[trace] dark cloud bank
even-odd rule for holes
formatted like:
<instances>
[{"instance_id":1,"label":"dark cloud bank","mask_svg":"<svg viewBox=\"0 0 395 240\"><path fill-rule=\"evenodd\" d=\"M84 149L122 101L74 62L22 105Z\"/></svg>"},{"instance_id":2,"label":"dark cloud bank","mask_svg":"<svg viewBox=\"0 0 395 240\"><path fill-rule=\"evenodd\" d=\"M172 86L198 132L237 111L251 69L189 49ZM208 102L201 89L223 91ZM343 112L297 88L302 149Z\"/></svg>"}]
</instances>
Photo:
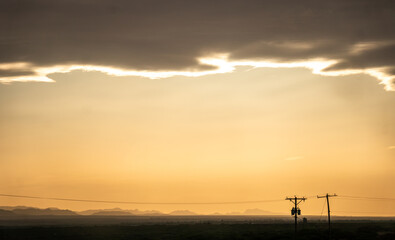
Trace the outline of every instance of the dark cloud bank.
<instances>
[{"instance_id":1,"label":"dark cloud bank","mask_svg":"<svg viewBox=\"0 0 395 240\"><path fill-rule=\"evenodd\" d=\"M171 1L153 0L135 1L97 0L93 1L61 0L2 0L0 4L0 63L28 62L38 66L50 66L56 64L84 64L101 65L143 70L159 70L208 69L200 65L195 58L214 53L225 52L230 54L230 59L269 59L281 61L290 61L317 58L340 60L329 70L360 69L379 67L386 68L385 72L390 74L395 72L394 58L395 54L395 0L334 0L330 1L308 0L296 0L251 1L247 0L205 1ZM3 69L0 75L7 76L28 74L30 69L14 70L7 72ZM359 50L355 46L362 46Z\"/></svg>"}]
</instances>

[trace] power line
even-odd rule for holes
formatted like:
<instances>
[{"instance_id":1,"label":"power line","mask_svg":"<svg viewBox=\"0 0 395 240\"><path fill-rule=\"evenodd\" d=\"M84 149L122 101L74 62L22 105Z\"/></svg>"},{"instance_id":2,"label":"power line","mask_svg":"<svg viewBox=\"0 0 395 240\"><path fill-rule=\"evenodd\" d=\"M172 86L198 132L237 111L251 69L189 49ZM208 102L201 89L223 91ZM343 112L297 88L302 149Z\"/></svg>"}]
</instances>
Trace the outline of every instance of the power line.
<instances>
[{"instance_id":1,"label":"power line","mask_svg":"<svg viewBox=\"0 0 395 240\"><path fill-rule=\"evenodd\" d=\"M283 200L284 199L268 200L243 201L225 202L145 202L123 201L117 201L97 200L85 199L63 198L46 197L32 196L22 195L4 194L0 194L1 197L25 198L34 199L48 200L67 201L79 202L102 203L109 203L124 204L157 205L214 205L219 204L217 205L228 204L250 204L255 203L276 202L282 202Z\"/></svg>"},{"instance_id":2,"label":"power line","mask_svg":"<svg viewBox=\"0 0 395 240\"><path fill-rule=\"evenodd\" d=\"M371 213L378 214L385 214L383 213L378 212L364 211L333 211L331 212L338 213L366 213L373 214Z\"/></svg>"},{"instance_id":3,"label":"power line","mask_svg":"<svg viewBox=\"0 0 395 240\"><path fill-rule=\"evenodd\" d=\"M317 195L312 195L310 196L306 196L305 198L310 200L310 198L315 199Z\"/></svg>"},{"instance_id":4,"label":"power line","mask_svg":"<svg viewBox=\"0 0 395 240\"><path fill-rule=\"evenodd\" d=\"M391 198L377 197L373 197L357 196L341 195L339 195L339 198L347 198L351 200L351 199L356 200L364 200L362 199L371 200L382 200L391 201L395 201L395 198Z\"/></svg>"},{"instance_id":5,"label":"power line","mask_svg":"<svg viewBox=\"0 0 395 240\"><path fill-rule=\"evenodd\" d=\"M91 199L85 199L67 198L45 197L38 196L22 195L6 194L0 193L0 197L26 198L34 199L65 201L81 202L102 203L130 204L151 205L183 205L181 204L188 205L214 205L219 204L217 205L228 204L252 204L256 203L277 202L282 202L283 199L259 200L245 201L235 201L213 202L148 202L126 201L99 200ZM374 200L391 201L395 201L395 198L371 197L360 196L338 195L338 199L359 200Z\"/></svg>"}]
</instances>

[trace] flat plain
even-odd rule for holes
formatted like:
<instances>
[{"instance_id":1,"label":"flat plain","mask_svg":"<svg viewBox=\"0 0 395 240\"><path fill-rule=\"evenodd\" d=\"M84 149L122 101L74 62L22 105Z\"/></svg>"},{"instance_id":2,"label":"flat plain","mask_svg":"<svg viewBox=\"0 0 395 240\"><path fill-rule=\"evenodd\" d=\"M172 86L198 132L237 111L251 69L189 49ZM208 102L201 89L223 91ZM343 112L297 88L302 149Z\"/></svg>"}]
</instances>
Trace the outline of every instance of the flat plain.
<instances>
[{"instance_id":1,"label":"flat plain","mask_svg":"<svg viewBox=\"0 0 395 240\"><path fill-rule=\"evenodd\" d=\"M49 217L44 216L13 219L0 219L0 240L48 240L53 239L66 240L113 240L142 239L146 240L155 239L168 239L175 240L188 239L195 240L212 239L221 240L229 239L236 240L259 239L265 240L284 239L295 239L294 225L289 217L279 216L266 217L234 216L191 216L169 217L117 217L113 216L99 217ZM332 225L332 239L343 240L353 239L370 240L395 240L395 220L391 218L335 218ZM300 222L298 226L297 239L304 240L317 239L328 239L327 222L311 218L312 220L304 223Z\"/></svg>"}]
</instances>

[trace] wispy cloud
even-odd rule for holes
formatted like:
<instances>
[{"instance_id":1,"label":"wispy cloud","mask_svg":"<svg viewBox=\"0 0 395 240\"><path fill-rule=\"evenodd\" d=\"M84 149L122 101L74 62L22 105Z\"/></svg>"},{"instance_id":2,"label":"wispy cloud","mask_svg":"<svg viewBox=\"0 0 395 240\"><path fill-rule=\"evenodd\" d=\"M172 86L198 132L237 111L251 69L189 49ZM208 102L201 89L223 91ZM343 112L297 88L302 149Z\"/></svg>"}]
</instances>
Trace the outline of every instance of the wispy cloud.
<instances>
[{"instance_id":1,"label":"wispy cloud","mask_svg":"<svg viewBox=\"0 0 395 240\"><path fill-rule=\"evenodd\" d=\"M395 150L395 145L393 146L389 146L388 149L393 150Z\"/></svg>"}]
</instances>

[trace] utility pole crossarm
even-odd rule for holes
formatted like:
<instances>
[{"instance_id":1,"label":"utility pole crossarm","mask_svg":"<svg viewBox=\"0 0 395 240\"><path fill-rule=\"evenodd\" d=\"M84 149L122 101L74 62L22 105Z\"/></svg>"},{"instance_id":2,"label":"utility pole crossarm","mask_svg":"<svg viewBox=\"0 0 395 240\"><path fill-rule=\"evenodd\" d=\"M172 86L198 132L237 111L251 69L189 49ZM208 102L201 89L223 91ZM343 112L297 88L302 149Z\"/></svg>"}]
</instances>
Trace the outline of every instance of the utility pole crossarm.
<instances>
[{"instance_id":1,"label":"utility pole crossarm","mask_svg":"<svg viewBox=\"0 0 395 240\"><path fill-rule=\"evenodd\" d=\"M299 198L300 197L291 197L293 198L288 197L284 200L288 200L295 204L295 202L296 201L297 203L296 204L300 204L299 203L306 200L308 198L303 197Z\"/></svg>"},{"instance_id":2,"label":"utility pole crossarm","mask_svg":"<svg viewBox=\"0 0 395 240\"><path fill-rule=\"evenodd\" d=\"M304 201L308 199L304 197L303 197L297 197L298 200L303 200ZM291 201L295 199L295 197L289 198L291 197L288 197L284 200L290 200Z\"/></svg>"},{"instance_id":3,"label":"utility pole crossarm","mask_svg":"<svg viewBox=\"0 0 395 240\"><path fill-rule=\"evenodd\" d=\"M330 197L335 197L339 195L335 194L332 194L334 195L325 194L327 195L319 196L317 194L317 198L326 198L327 196Z\"/></svg>"}]
</instances>

